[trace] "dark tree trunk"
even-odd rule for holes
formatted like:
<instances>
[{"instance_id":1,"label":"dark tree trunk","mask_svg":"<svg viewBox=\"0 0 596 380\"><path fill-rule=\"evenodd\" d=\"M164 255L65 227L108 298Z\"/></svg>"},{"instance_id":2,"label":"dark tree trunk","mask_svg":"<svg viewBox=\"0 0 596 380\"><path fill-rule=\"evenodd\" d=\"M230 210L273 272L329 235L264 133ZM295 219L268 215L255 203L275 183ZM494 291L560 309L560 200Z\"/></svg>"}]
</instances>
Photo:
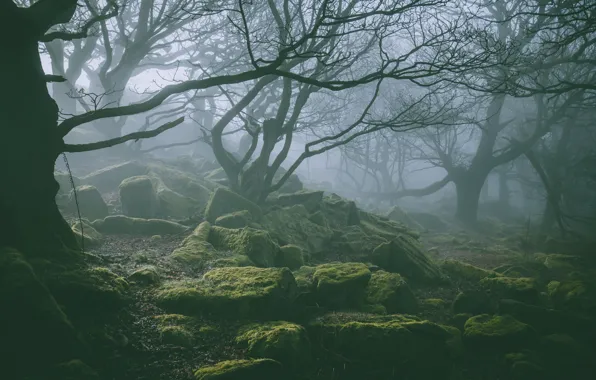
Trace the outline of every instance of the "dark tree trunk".
<instances>
[{"instance_id":1,"label":"dark tree trunk","mask_svg":"<svg viewBox=\"0 0 596 380\"><path fill-rule=\"evenodd\" d=\"M26 253L51 253L64 247L77 248L77 243L72 232L58 210L55 199L59 187L53 176L55 162L61 151L63 141L56 132L57 126L58 108L48 92L38 51L37 36L28 29L22 12L10 7L1 7L0 12L0 36L2 49L8 54L0 60L0 70L3 86L0 95L0 160L3 166L0 189L0 246L12 246Z\"/></svg>"},{"instance_id":2,"label":"dark tree trunk","mask_svg":"<svg viewBox=\"0 0 596 380\"><path fill-rule=\"evenodd\" d=\"M468 170L462 173L454 179L456 190L457 200L456 217L465 224L472 225L477 221L478 208L481 191L487 177L488 173L482 173L472 172Z\"/></svg>"}]
</instances>

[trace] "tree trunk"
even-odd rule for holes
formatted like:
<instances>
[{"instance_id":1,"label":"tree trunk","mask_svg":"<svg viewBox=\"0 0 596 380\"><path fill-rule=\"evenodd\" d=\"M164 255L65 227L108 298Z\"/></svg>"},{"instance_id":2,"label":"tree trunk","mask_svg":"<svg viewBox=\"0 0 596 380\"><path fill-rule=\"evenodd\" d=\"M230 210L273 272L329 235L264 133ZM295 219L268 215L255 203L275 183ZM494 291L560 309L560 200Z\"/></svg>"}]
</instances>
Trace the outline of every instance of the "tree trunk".
<instances>
[{"instance_id":1,"label":"tree trunk","mask_svg":"<svg viewBox=\"0 0 596 380\"><path fill-rule=\"evenodd\" d=\"M27 254L44 252L50 254L65 247L74 249L78 248L74 235L58 210L55 199L59 187L53 175L55 162L61 151L63 141L56 132L57 127L58 107L48 92L38 51L37 37L23 27L8 33L0 26L0 36L3 48L10 54L0 61L0 72L4 73L2 81L3 87L0 93L0 159L3 165L0 193L0 246L12 246ZM19 18L20 12L0 11L0 25L15 25L14 18Z\"/></svg>"},{"instance_id":2,"label":"tree trunk","mask_svg":"<svg viewBox=\"0 0 596 380\"><path fill-rule=\"evenodd\" d=\"M464 175L459 176L454 182L456 187L457 200L456 217L465 224L472 225L477 221L478 208L481 191L485 181L486 181L487 175L482 175L482 173L474 173L467 170Z\"/></svg>"}]
</instances>

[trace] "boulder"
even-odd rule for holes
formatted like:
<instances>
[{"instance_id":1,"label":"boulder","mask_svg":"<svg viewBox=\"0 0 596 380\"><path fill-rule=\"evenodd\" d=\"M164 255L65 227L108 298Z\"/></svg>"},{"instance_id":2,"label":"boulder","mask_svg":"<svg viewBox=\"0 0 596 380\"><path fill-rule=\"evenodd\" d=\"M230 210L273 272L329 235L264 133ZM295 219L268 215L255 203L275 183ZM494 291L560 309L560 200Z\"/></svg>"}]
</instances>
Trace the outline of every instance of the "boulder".
<instances>
[{"instance_id":1,"label":"boulder","mask_svg":"<svg viewBox=\"0 0 596 380\"><path fill-rule=\"evenodd\" d=\"M252 219L250 212L246 210L243 210L223 215L219 217L215 220L215 225L218 226L233 229L238 229L246 227L251 223Z\"/></svg>"},{"instance_id":2,"label":"boulder","mask_svg":"<svg viewBox=\"0 0 596 380\"><path fill-rule=\"evenodd\" d=\"M391 273L380 270L373 273L368 284L367 293L367 299L370 304L380 304L384 306L387 312L391 314L402 313L415 313L418 307L418 302L403 277L396 273Z\"/></svg>"},{"instance_id":3,"label":"boulder","mask_svg":"<svg viewBox=\"0 0 596 380\"><path fill-rule=\"evenodd\" d=\"M81 185L81 182L79 178L75 176L72 176L72 183L71 180L71 175L67 172L62 172L56 171L58 172L54 172L54 177L56 181L57 181L59 185L59 189L58 194L61 195L68 195L73 188L73 181L75 188Z\"/></svg>"},{"instance_id":4,"label":"boulder","mask_svg":"<svg viewBox=\"0 0 596 380\"><path fill-rule=\"evenodd\" d=\"M155 267L148 266L137 269L131 273L128 277L130 281L137 283L146 285L155 284L159 283L161 280L160 276L156 271Z\"/></svg>"},{"instance_id":5,"label":"boulder","mask_svg":"<svg viewBox=\"0 0 596 380\"><path fill-rule=\"evenodd\" d=\"M418 242L410 236L402 234L398 236L392 241L380 244L371 254L371 262L375 264L389 272L399 273L412 283L437 283L443 280L443 276L439 268L430 258L426 256Z\"/></svg>"},{"instance_id":6,"label":"boulder","mask_svg":"<svg viewBox=\"0 0 596 380\"><path fill-rule=\"evenodd\" d=\"M69 209L77 215L77 205L82 217L92 221L105 218L109 214L108 207L97 189L94 186L84 185L76 188L76 198L74 190L70 192L69 199Z\"/></svg>"},{"instance_id":7,"label":"boulder","mask_svg":"<svg viewBox=\"0 0 596 380\"><path fill-rule=\"evenodd\" d=\"M490 292L492 297L502 299L512 299L532 304L536 304L539 303L539 292L537 286L536 280L532 278L516 278L500 276L498 277L488 277L481 280L479 284L482 288Z\"/></svg>"},{"instance_id":8,"label":"boulder","mask_svg":"<svg viewBox=\"0 0 596 380\"><path fill-rule=\"evenodd\" d=\"M123 214L127 216L132 217L148 219L158 217L159 201L150 177L146 176L137 176L128 178L122 181L119 186L119 195Z\"/></svg>"},{"instance_id":9,"label":"boulder","mask_svg":"<svg viewBox=\"0 0 596 380\"><path fill-rule=\"evenodd\" d=\"M292 273L286 268L229 267L213 269L205 274L202 280L190 281L164 284L156 293L156 301L159 306L170 312L190 315L201 314L211 314L223 318L237 319L247 317L264 318L262 319L285 317L297 292L297 285Z\"/></svg>"},{"instance_id":10,"label":"boulder","mask_svg":"<svg viewBox=\"0 0 596 380\"><path fill-rule=\"evenodd\" d=\"M197 328L198 323L195 318L177 314L166 314L164 315L159 315L154 317L157 329L160 335L160 339L162 343L182 347L192 347L195 340L195 331Z\"/></svg>"},{"instance_id":11,"label":"boulder","mask_svg":"<svg viewBox=\"0 0 596 380\"><path fill-rule=\"evenodd\" d=\"M252 360L232 360L220 362L212 366L208 366L198 369L195 373L196 380L232 380L241 379L249 380L253 379L264 380L276 380L284 378L283 372L283 368L281 364L271 359L256 359Z\"/></svg>"},{"instance_id":12,"label":"boulder","mask_svg":"<svg viewBox=\"0 0 596 380\"><path fill-rule=\"evenodd\" d=\"M319 304L333 308L338 308L354 306L359 306L364 303L366 296L366 289L372 274L366 265L362 263L331 263L317 266L313 274L313 284Z\"/></svg>"},{"instance_id":13,"label":"boulder","mask_svg":"<svg viewBox=\"0 0 596 380\"><path fill-rule=\"evenodd\" d=\"M252 324L241 328L236 340L242 347L247 349L247 354L253 358L268 358L276 360L286 367L296 370L302 369L304 365L310 364L311 356L311 345L306 330L301 326L294 323L282 321L275 321L256 324Z\"/></svg>"},{"instance_id":14,"label":"boulder","mask_svg":"<svg viewBox=\"0 0 596 380\"><path fill-rule=\"evenodd\" d=\"M115 191L124 179L128 178L147 174L148 170L147 166L136 161L130 161L119 164L110 166L91 173L81 178L82 183L94 186L104 192Z\"/></svg>"},{"instance_id":15,"label":"boulder","mask_svg":"<svg viewBox=\"0 0 596 380\"><path fill-rule=\"evenodd\" d=\"M401 223L409 228L417 230L423 230L422 226L411 218L405 211L398 206L393 206L386 215L390 220Z\"/></svg>"},{"instance_id":16,"label":"boulder","mask_svg":"<svg viewBox=\"0 0 596 380\"><path fill-rule=\"evenodd\" d=\"M270 201L273 204L282 207L288 207L296 205L303 205L309 213L313 213L320 209L323 199L324 191L301 191L291 194L281 194L276 198Z\"/></svg>"},{"instance_id":17,"label":"boulder","mask_svg":"<svg viewBox=\"0 0 596 380\"><path fill-rule=\"evenodd\" d=\"M59 364L53 368L50 372L50 378L54 379L69 380L100 380L100 376L90 367L85 363L79 359L75 359Z\"/></svg>"},{"instance_id":18,"label":"boulder","mask_svg":"<svg viewBox=\"0 0 596 380\"><path fill-rule=\"evenodd\" d=\"M101 244L103 239L102 234L97 231L91 224L83 220L82 223L82 229L81 227L81 223L82 222L78 221L71 226L71 228L75 235L80 245L83 241L85 248L90 247L95 247Z\"/></svg>"},{"instance_id":19,"label":"boulder","mask_svg":"<svg viewBox=\"0 0 596 380\"><path fill-rule=\"evenodd\" d=\"M209 222L214 223L217 218L223 215L238 211L247 210L255 220L259 220L262 214L262 210L258 205L243 197L225 188L218 188L212 195L207 205L205 216Z\"/></svg>"},{"instance_id":20,"label":"boulder","mask_svg":"<svg viewBox=\"0 0 596 380\"><path fill-rule=\"evenodd\" d=\"M358 209L355 202L346 200L335 194L323 198L323 202L321 205L321 209L332 228L339 229L343 227L360 224L360 218Z\"/></svg>"},{"instance_id":21,"label":"boulder","mask_svg":"<svg viewBox=\"0 0 596 380\"><path fill-rule=\"evenodd\" d=\"M497 277L501 275L499 273L474 266L473 265L456 260L448 259L440 263L441 270L453 280L458 281L466 281L476 283L487 277Z\"/></svg>"},{"instance_id":22,"label":"boulder","mask_svg":"<svg viewBox=\"0 0 596 380\"><path fill-rule=\"evenodd\" d=\"M555 307L560 309L584 313L588 315L596 316L596 283L592 281L574 280L569 280L565 281L551 281L547 287L548 296Z\"/></svg>"},{"instance_id":23,"label":"boulder","mask_svg":"<svg viewBox=\"0 0 596 380\"><path fill-rule=\"evenodd\" d=\"M468 314L472 315L489 314L496 312L498 308L497 303L486 292L478 290L465 290L467 291L458 293L452 304L452 310L454 314Z\"/></svg>"},{"instance_id":24,"label":"boulder","mask_svg":"<svg viewBox=\"0 0 596 380\"><path fill-rule=\"evenodd\" d=\"M248 257L255 265L263 267L270 267L275 266L276 257L278 257L279 247L272 239L268 232L263 230L259 230L248 227L241 229L231 229L214 226L211 229L208 240L217 250L224 251L230 251L238 255L242 255Z\"/></svg>"},{"instance_id":25,"label":"boulder","mask_svg":"<svg viewBox=\"0 0 596 380\"><path fill-rule=\"evenodd\" d=\"M499 351L510 352L517 349L531 347L537 343L537 335L534 329L530 326L517 320L509 315L493 315L483 314L469 318L464 325L463 341L466 346L473 350L487 351Z\"/></svg>"},{"instance_id":26,"label":"boulder","mask_svg":"<svg viewBox=\"0 0 596 380\"><path fill-rule=\"evenodd\" d=\"M300 247L293 245L286 245L281 247L280 248L276 261L275 266L280 267L286 267L292 270L297 269L304 265L304 255L302 250Z\"/></svg>"}]
</instances>

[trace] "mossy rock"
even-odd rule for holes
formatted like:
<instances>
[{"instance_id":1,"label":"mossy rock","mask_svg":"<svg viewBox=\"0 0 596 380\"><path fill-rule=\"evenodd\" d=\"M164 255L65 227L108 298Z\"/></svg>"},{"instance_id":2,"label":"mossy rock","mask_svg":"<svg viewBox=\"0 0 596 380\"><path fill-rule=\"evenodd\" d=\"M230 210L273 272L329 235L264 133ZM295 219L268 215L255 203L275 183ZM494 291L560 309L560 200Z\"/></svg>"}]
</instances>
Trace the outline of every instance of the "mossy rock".
<instances>
[{"instance_id":1,"label":"mossy rock","mask_svg":"<svg viewBox=\"0 0 596 380\"><path fill-rule=\"evenodd\" d=\"M78 221L71 226L71 228L75 235L80 245L83 241L85 248L90 247L89 248L98 246L102 244L103 238L102 234L97 231L91 224L84 220L83 219L82 224L83 228L81 230L81 221Z\"/></svg>"},{"instance_id":2,"label":"mossy rock","mask_svg":"<svg viewBox=\"0 0 596 380\"><path fill-rule=\"evenodd\" d=\"M463 336L464 344L471 349L475 350L490 351L496 350L499 351L510 351L515 349L531 347L537 343L537 336L535 330L530 326L521 322L509 315L493 315L483 314L472 317L465 323Z\"/></svg>"},{"instance_id":3,"label":"mossy rock","mask_svg":"<svg viewBox=\"0 0 596 380\"><path fill-rule=\"evenodd\" d=\"M441 378L450 371L452 360L451 346L447 343L453 338L453 333L435 323L398 316L389 316L377 318L363 318L357 321L333 321L341 318L336 316L332 318L319 318L310 325L309 329L324 349L322 358L328 366L333 366L341 377L342 374L349 375L370 376L372 370L381 378L389 378L396 373L405 378L418 379Z\"/></svg>"},{"instance_id":4,"label":"mossy rock","mask_svg":"<svg viewBox=\"0 0 596 380\"><path fill-rule=\"evenodd\" d=\"M32 378L40 378L35 375L36 371L45 371L49 366L72 359L81 353L83 348L72 325L51 294L36 275L33 269L22 254L12 248L0 248L0 324L0 354L3 362L2 369L3 378L14 379L31 374Z\"/></svg>"},{"instance_id":5,"label":"mossy rock","mask_svg":"<svg viewBox=\"0 0 596 380\"><path fill-rule=\"evenodd\" d=\"M268 212L263 218L261 224L281 246L290 244L299 246L305 251L314 254L325 251L333 235L333 230L315 223L309 220L309 215L307 210L303 205L299 204L289 207L276 209Z\"/></svg>"},{"instance_id":6,"label":"mossy rock","mask_svg":"<svg viewBox=\"0 0 596 380\"><path fill-rule=\"evenodd\" d=\"M303 252L301 248L295 245L287 245L280 247L275 266L280 267L286 267L292 270L297 269L304 265L304 256Z\"/></svg>"},{"instance_id":7,"label":"mossy rock","mask_svg":"<svg viewBox=\"0 0 596 380\"><path fill-rule=\"evenodd\" d=\"M484 289L491 292L491 296L495 298L506 299L513 299L532 304L537 304L540 302L538 289L536 280L532 278L492 277L494 278L484 278L478 284Z\"/></svg>"},{"instance_id":8,"label":"mossy rock","mask_svg":"<svg viewBox=\"0 0 596 380\"><path fill-rule=\"evenodd\" d=\"M94 186L100 190L107 192L116 190L122 181L128 178L147 174L148 170L147 166L137 161L129 161L126 162L106 167L88 174L80 179L82 183Z\"/></svg>"},{"instance_id":9,"label":"mossy rock","mask_svg":"<svg viewBox=\"0 0 596 380\"><path fill-rule=\"evenodd\" d=\"M486 292L479 290L465 290L467 291L458 293L452 304L452 309L453 313L458 314L465 313L473 315L486 314L491 314L497 311L498 305Z\"/></svg>"},{"instance_id":10,"label":"mossy rock","mask_svg":"<svg viewBox=\"0 0 596 380\"><path fill-rule=\"evenodd\" d=\"M197 184L200 188L195 194L191 192L197 199L179 193L169 188L162 179L154 174L150 176L158 202L158 214L162 217L168 217L180 219L189 218L198 213L201 208L205 207L210 191ZM208 194L205 196L205 191Z\"/></svg>"},{"instance_id":11,"label":"mossy rock","mask_svg":"<svg viewBox=\"0 0 596 380\"><path fill-rule=\"evenodd\" d=\"M276 198L270 201L271 204L276 205L282 207L290 207L296 205L303 205L309 213L313 213L319 210L323 199L324 191L301 191L291 194L281 194Z\"/></svg>"},{"instance_id":12,"label":"mossy rock","mask_svg":"<svg viewBox=\"0 0 596 380\"><path fill-rule=\"evenodd\" d=\"M264 318L276 318L283 317L289 310L292 302L297 294L297 285L292 273L286 268L227 267L213 269L205 274L202 280L164 284L156 293L156 301L159 306L170 312L192 315L199 314L212 314L222 318L229 318L233 319L259 317Z\"/></svg>"},{"instance_id":13,"label":"mossy rock","mask_svg":"<svg viewBox=\"0 0 596 380\"><path fill-rule=\"evenodd\" d=\"M214 260L219 256L215 249L208 241L211 229L211 224L205 220L197 226L189 236L185 238L180 247L175 249L170 256L170 259L189 268L202 270L210 261Z\"/></svg>"},{"instance_id":14,"label":"mossy rock","mask_svg":"<svg viewBox=\"0 0 596 380\"><path fill-rule=\"evenodd\" d=\"M587 346L579 342L569 335L563 334L553 334L542 337L540 344L540 352L547 369L553 379L587 379L592 377L596 372L596 365L593 360L596 353L593 347Z\"/></svg>"},{"instance_id":15,"label":"mossy rock","mask_svg":"<svg viewBox=\"0 0 596 380\"><path fill-rule=\"evenodd\" d=\"M467 313L461 313L457 314L454 314L449 320L447 324L456 328L461 332L463 332L465 324L469 318L470 318L474 315Z\"/></svg>"},{"instance_id":16,"label":"mossy rock","mask_svg":"<svg viewBox=\"0 0 596 380\"><path fill-rule=\"evenodd\" d=\"M306 365L310 364L311 358L311 345L306 330L301 326L294 323L282 321L277 321L260 324L253 324L242 328L235 341L247 349L247 353L250 357L257 358L268 358L273 359L294 370L301 370Z\"/></svg>"},{"instance_id":17,"label":"mossy rock","mask_svg":"<svg viewBox=\"0 0 596 380\"><path fill-rule=\"evenodd\" d=\"M366 265L362 263L331 263L317 266L313 275L313 284L316 294L318 300L321 305L336 308L355 306L363 304L365 300L367 287L372 275L370 271Z\"/></svg>"},{"instance_id":18,"label":"mossy rock","mask_svg":"<svg viewBox=\"0 0 596 380\"><path fill-rule=\"evenodd\" d=\"M441 270L455 280L462 280L470 282L477 282L487 277L497 277L501 275L499 273L474 266L457 260L449 259L442 262L440 265Z\"/></svg>"},{"instance_id":19,"label":"mossy rock","mask_svg":"<svg viewBox=\"0 0 596 380\"><path fill-rule=\"evenodd\" d=\"M69 314L77 314L92 315L103 312L108 312L120 309L126 303L127 299L126 293L129 286L127 281L106 268L97 267L95 268L80 270L75 270L59 273L52 274L45 279L48 286L60 304L63 305Z\"/></svg>"},{"instance_id":20,"label":"mossy rock","mask_svg":"<svg viewBox=\"0 0 596 380\"><path fill-rule=\"evenodd\" d=\"M535 363L528 361L515 361L511 367L510 372L510 380L541 380L546 377L546 373L544 369L539 365Z\"/></svg>"},{"instance_id":21,"label":"mossy rock","mask_svg":"<svg viewBox=\"0 0 596 380\"><path fill-rule=\"evenodd\" d=\"M349 226L342 228L340 236L334 238L329 247L334 251L351 258L355 261L369 261L371 255L375 248L382 244L387 242L388 240L380 236L368 233L359 225L357 226Z\"/></svg>"},{"instance_id":22,"label":"mossy rock","mask_svg":"<svg viewBox=\"0 0 596 380\"><path fill-rule=\"evenodd\" d=\"M321 210L332 228L336 229L340 229L347 226L356 225L360 225L360 214L355 202L347 200L335 194L331 194L333 195L324 197L321 206Z\"/></svg>"},{"instance_id":23,"label":"mossy rock","mask_svg":"<svg viewBox=\"0 0 596 380\"><path fill-rule=\"evenodd\" d=\"M263 230L259 230L249 227L241 229L230 229L221 227L213 226L210 232L208 241L214 246L216 250L230 251L238 255L242 255L248 257L256 266L267 267L271 267L275 265L275 261L278 255L279 247L273 240L268 232Z\"/></svg>"},{"instance_id":24,"label":"mossy rock","mask_svg":"<svg viewBox=\"0 0 596 380\"><path fill-rule=\"evenodd\" d=\"M75 359L59 364L51 370L51 379L70 380L100 380L100 378L96 371L79 359Z\"/></svg>"},{"instance_id":25,"label":"mossy rock","mask_svg":"<svg viewBox=\"0 0 596 380\"><path fill-rule=\"evenodd\" d=\"M135 218L140 218L149 219L158 217L159 201L150 176L142 175L128 178L122 181L119 186L119 196L123 215Z\"/></svg>"},{"instance_id":26,"label":"mossy rock","mask_svg":"<svg viewBox=\"0 0 596 380\"><path fill-rule=\"evenodd\" d=\"M271 359L256 359L252 360L232 360L220 362L212 366L208 366L201 368L194 373L197 380L277 380L283 378L283 368L281 364Z\"/></svg>"},{"instance_id":27,"label":"mossy rock","mask_svg":"<svg viewBox=\"0 0 596 380\"><path fill-rule=\"evenodd\" d=\"M359 226L363 231L369 235L377 235L389 241L394 239L398 234L404 234L415 239L419 239L419 233L385 217L359 210L359 217L360 221Z\"/></svg>"},{"instance_id":28,"label":"mossy rock","mask_svg":"<svg viewBox=\"0 0 596 380\"><path fill-rule=\"evenodd\" d=\"M442 282L444 278L440 270L434 262L424 253L422 248L416 240L407 235L401 234L391 241L380 245L374 250L371 256L371 262L390 272L399 273L408 279L409 282L430 284Z\"/></svg>"},{"instance_id":29,"label":"mossy rock","mask_svg":"<svg viewBox=\"0 0 596 380\"><path fill-rule=\"evenodd\" d=\"M231 229L238 229L246 227L251 223L252 219L250 212L246 210L243 210L223 215L219 217L215 220L215 225L218 226Z\"/></svg>"},{"instance_id":30,"label":"mossy rock","mask_svg":"<svg viewBox=\"0 0 596 380\"><path fill-rule=\"evenodd\" d=\"M262 215L262 210L257 204L225 188L218 188L212 195L206 207L205 216L208 222L214 223L217 218L223 215L238 211L247 210L251 215L254 220L259 220Z\"/></svg>"},{"instance_id":31,"label":"mossy rock","mask_svg":"<svg viewBox=\"0 0 596 380\"><path fill-rule=\"evenodd\" d=\"M113 216L109 216L101 220L97 220L92 223L93 227L100 232L106 234L136 234L148 236L159 235L164 235L179 234L188 231L188 227L181 224L165 220L155 219L149 219L133 218L122 215L115 215Z\"/></svg>"},{"instance_id":32,"label":"mossy rock","mask_svg":"<svg viewBox=\"0 0 596 380\"><path fill-rule=\"evenodd\" d=\"M162 343L183 347L191 347L195 340L194 334L198 331L198 323L196 319L187 316L176 314L167 314L165 315L159 315L154 317L157 329L160 335L160 339Z\"/></svg>"},{"instance_id":33,"label":"mossy rock","mask_svg":"<svg viewBox=\"0 0 596 380\"><path fill-rule=\"evenodd\" d=\"M147 285L154 284L158 284L161 280L160 276L154 267L148 266L137 269L131 273L128 277L130 281L141 284Z\"/></svg>"},{"instance_id":34,"label":"mossy rock","mask_svg":"<svg viewBox=\"0 0 596 380\"><path fill-rule=\"evenodd\" d=\"M83 185L76 188L76 198L75 193L73 189L69 195L69 202L68 207L70 211L76 214L80 211L81 216L91 221L105 218L109 213L108 208L100 193L96 187L88 185Z\"/></svg>"},{"instance_id":35,"label":"mossy rock","mask_svg":"<svg viewBox=\"0 0 596 380\"><path fill-rule=\"evenodd\" d=\"M298 287L301 292L310 292L314 291L314 281L313 277L317 267L309 266L303 266L293 272Z\"/></svg>"},{"instance_id":36,"label":"mossy rock","mask_svg":"<svg viewBox=\"0 0 596 380\"><path fill-rule=\"evenodd\" d=\"M412 229L419 230L424 230L422 226L411 218L405 211L398 206L393 206L386 215L390 220L401 223L406 226Z\"/></svg>"},{"instance_id":37,"label":"mossy rock","mask_svg":"<svg viewBox=\"0 0 596 380\"><path fill-rule=\"evenodd\" d=\"M585 313L589 315L596 316L596 284L580 280L569 280L567 281L551 281L547 287L547 292L550 299L555 307L561 309Z\"/></svg>"},{"instance_id":38,"label":"mossy rock","mask_svg":"<svg viewBox=\"0 0 596 380\"><path fill-rule=\"evenodd\" d=\"M418 302L403 277L396 273L391 273L380 270L373 273L368 284L368 290L367 299L370 304L380 304L384 306L388 313L415 313L418 307Z\"/></svg>"},{"instance_id":39,"label":"mossy rock","mask_svg":"<svg viewBox=\"0 0 596 380\"><path fill-rule=\"evenodd\" d=\"M409 215L412 220L422 226L424 229L432 231L447 231L448 227L447 223L437 216L429 213L419 212L410 212Z\"/></svg>"},{"instance_id":40,"label":"mossy rock","mask_svg":"<svg viewBox=\"0 0 596 380\"><path fill-rule=\"evenodd\" d=\"M53 173L55 179L59 185L59 190L58 195L68 195L73 187L71 181L71 175L67 172L63 172L57 171ZM74 183L75 188L81 185L81 182L79 178L75 176L72 176L72 180Z\"/></svg>"}]
</instances>

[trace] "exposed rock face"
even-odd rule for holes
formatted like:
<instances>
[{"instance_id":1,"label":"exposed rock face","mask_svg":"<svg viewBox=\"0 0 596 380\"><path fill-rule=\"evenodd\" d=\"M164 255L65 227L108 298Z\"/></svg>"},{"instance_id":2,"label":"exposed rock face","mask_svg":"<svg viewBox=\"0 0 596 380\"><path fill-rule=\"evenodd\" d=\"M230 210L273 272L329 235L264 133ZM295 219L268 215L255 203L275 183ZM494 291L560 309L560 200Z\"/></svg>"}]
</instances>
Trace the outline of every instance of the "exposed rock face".
<instances>
[{"instance_id":1,"label":"exposed rock face","mask_svg":"<svg viewBox=\"0 0 596 380\"><path fill-rule=\"evenodd\" d=\"M76 214L77 210L77 200L81 216L91 221L105 218L108 214L108 208L100 193L94 186L85 185L77 187L76 192L76 198L73 190L69 196L69 209Z\"/></svg>"},{"instance_id":2,"label":"exposed rock face","mask_svg":"<svg viewBox=\"0 0 596 380\"><path fill-rule=\"evenodd\" d=\"M123 214L130 217L150 219L158 216L159 202L150 177L146 176L135 176L123 180L119 187L119 195Z\"/></svg>"},{"instance_id":3,"label":"exposed rock face","mask_svg":"<svg viewBox=\"0 0 596 380\"><path fill-rule=\"evenodd\" d=\"M387 312L391 314L400 313L414 313L418 307L418 302L404 279L398 273L391 273L380 270L373 273L368 285L367 299L370 304L380 304L384 306Z\"/></svg>"}]
</instances>

